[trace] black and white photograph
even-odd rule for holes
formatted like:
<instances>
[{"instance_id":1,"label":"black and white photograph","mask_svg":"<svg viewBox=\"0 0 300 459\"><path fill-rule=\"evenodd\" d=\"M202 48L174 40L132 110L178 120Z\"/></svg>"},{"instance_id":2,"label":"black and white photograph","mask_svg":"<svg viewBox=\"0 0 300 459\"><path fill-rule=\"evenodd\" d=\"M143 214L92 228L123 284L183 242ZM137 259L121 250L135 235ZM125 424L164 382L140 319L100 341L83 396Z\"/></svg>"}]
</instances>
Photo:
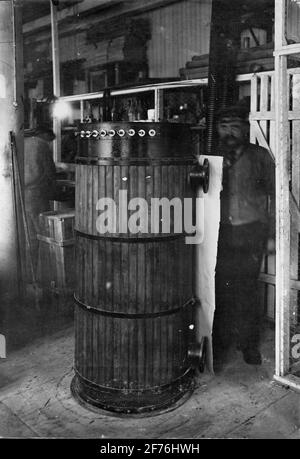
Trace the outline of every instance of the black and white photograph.
<instances>
[{"instance_id":1,"label":"black and white photograph","mask_svg":"<svg viewBox=\"0 0 300 459\"><path fill-rule=\"evenodd\" d=\"M85 457L202 454L204 439L300 439L300 0L0 0L0 440L30 440L46 452L48 446L35 440L81 440ZM61 450L51 441L52 452ZM71 442L75 453L80 443Z\"/></svg>"}]
</instances>

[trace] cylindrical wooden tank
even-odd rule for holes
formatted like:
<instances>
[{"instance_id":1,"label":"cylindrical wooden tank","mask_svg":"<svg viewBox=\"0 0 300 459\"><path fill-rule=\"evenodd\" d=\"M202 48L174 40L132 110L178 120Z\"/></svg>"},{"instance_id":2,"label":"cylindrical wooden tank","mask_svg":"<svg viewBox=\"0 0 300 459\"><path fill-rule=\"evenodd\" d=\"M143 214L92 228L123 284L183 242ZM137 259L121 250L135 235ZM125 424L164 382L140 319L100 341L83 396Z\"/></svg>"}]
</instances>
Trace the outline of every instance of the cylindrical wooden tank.
<instances>
[{"instance_id":1,"label":"cylindrical wooden tank","mask_svg":"<svg viewBox=\"0 0 300 459\"><path fill-rule=\"evenodd\" d=\"M151 232L151 198L181 198L190 197L189 175L193 162L191 136L187 125L160 123L125 123L80 124L78 132L78 156L76 162L76 254L77 277L75 295L75 376L72 383L72 393L79 399L97 407L117 412L136 413L166 408L192 389L192 372L188 357L189 332L192 304L192 246L185 243L185 233L176 233L172 227L168 233ZM124 210L124 205L119 202L119 190L126 191L128 203L132 198L144 198L148 206L147 232L132 234L125 225L133 212ZM96 225L97 219L101 213L96 207L100 198L112 198L117 206L116 230L100 235Z\"/></svg>"}]
</instances>

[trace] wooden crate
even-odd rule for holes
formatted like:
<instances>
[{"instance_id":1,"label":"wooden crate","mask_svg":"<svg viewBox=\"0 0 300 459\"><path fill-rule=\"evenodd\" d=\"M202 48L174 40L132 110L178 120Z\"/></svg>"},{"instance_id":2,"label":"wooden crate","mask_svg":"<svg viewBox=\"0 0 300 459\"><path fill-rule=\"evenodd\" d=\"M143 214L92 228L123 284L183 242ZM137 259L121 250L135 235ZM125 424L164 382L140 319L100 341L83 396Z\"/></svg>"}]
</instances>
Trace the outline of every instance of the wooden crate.
<instances>
[{"instance_id":1,"label":"wooden crate","mask_svg":"<svg viewBox=\"0 0 300 459\"><path fill-rule=\"evenodd\" d=\"M39 246L39 252L37 274L37 279L42 288L51 290L60 293L72 292L74 287L75 273L74 269L75 257L75 241L74 234L75 212L73 209L65 212L48 212L40 214L39 218L40 234L38 234Z\"/></svg>"}]
</instances>

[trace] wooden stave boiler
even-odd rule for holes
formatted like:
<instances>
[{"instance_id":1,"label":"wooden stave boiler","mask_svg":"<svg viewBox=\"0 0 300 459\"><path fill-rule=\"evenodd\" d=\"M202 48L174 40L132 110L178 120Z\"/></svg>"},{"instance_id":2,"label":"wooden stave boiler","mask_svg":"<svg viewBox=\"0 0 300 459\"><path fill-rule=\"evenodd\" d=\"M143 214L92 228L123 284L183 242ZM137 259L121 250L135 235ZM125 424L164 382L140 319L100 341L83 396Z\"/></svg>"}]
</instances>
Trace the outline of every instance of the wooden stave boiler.
<instances>
[{"instance_id":1,"label":"wooden stave boiler","mask_svg":"<svg viewBox=\"0 0 300 459\"><path fill-rule=\"evenodd\" d=\"M189 182L189 173L194 163L190 131L186 125L158 123L140 123L107 123L80 125L78 133L78 156L76 162L76 271L75 310L75 376L72 382L72 393L78 400L87 404L119 413L142 413L167 408L192 391L193 383L193 371L188 357L189 327L192 317L192 246L185 244L184 234L98 234L95 223L97 216L95 202L102 197L117 197L119 188L128 191L128 201L133 197L144 197L149 204L151 197L191 197ZM103 136L86 138L85 132L92 133L101 132ZM129 135L130 129L135 131L135 135Z\"/></svg>"}]
</instances>

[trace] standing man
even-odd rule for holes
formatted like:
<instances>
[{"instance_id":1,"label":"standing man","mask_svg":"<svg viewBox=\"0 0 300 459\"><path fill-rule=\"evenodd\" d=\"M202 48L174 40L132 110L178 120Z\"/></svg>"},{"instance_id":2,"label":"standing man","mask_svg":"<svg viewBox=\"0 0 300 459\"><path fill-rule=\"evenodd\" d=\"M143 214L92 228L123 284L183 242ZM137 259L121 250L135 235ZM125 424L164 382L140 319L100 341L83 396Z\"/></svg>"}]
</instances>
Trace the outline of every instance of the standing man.
<instances>
[{"instance_id":1,"label":"standing man","mask_svg":"<svg viewBox=\"0 0 300 459\"><path fill-rule=\"evenodd\" d=\"M31 254L34 266L34 269L36 269L38 255L38 242L37 235L39 232L39 214L50 210L50 200L54 200L56 185L56 170L51 151L50 144L54 139L55 135L51 129L42 126L32 130L25 131L24 155L25 171L25 207L31 245Z\"/></svg>"},{"instance_id":2,"label":"standing man","mask_svg":"<svg viewBox=\"0 0 300 459\"><path fill-rule=\"evenodd\" d=\"M216 274L216 308L213 335L215 359L220 361L225 357L225 353L235 337L239 349L242 351L245 362L249 364L259 365L262 361L259 349L259 342L262 313L259 308L258 293L258 278L264 253L268 244L270 251L275 232L274 213L270 208L274 210L275 180L275 167L269 152L265 149L256 145L249 143L248 138L249 127L248 118L248 110L240 106L225 108L219 113L218 122L219 146L218 154L224 156L223 177L223 189L221 193L221 217Z\"/></svg>"}]
</instances>

